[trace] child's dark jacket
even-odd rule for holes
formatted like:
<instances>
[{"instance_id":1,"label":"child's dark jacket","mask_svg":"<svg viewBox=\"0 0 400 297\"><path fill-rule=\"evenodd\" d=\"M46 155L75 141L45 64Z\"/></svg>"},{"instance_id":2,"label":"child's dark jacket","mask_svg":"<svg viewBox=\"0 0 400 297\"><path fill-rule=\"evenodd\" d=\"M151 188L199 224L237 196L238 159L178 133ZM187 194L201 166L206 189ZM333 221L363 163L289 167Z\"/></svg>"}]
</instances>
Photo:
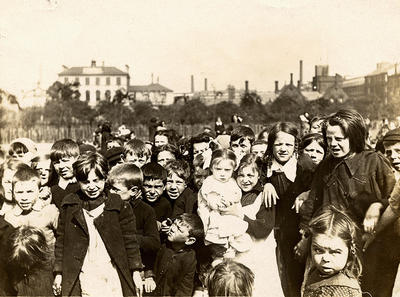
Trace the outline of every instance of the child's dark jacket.
<instances>
[{"instance_id":1,"label":"child's dark jacket","mask_svg":"<svg viewBox=\"0 0 400 297\"><path fill-rule=\"evenodd\" d=\"M149 202L149 201L145 199L144 202L151 206L154 209L156 216L157 221L162 222L168 218L170 218L172 213L172 209L171 205L165 196L161 196L154 202Z\"/></svg>"},{"instance_id":2,"label":"child's dark jacket","mask_svg":"<svg viewBox=\"0 0 400 297\"><path fill-rule=\"evenodd\" d=\"M154 270L157 287L153 295L156 296L192 296L195 270L197 262L196 261L195 250L188 248L176 251L163 244L157 255Z\"/></svg>"},{"instance_id":3,"label":"child's dark jacket","mask_svg":"<svg viewBox=\"0 0 400 297\"><path fill-rule=\"evenodd\" d=\"M193 190L188 187L187 187L178 198L174 201L173 206L172 218L174 218L184 213L192 213L197 214L197 196L193 191Z\"/></svg>"},{"instance_id":4,"label":"child's dark jacket","mask_svg":"<svg viewBox=\"0 0 400 297\"><path fill-rule=\"evenodd\" d=\"M131 272L142 268L140 253L136 235L136 226L134 214L129 204L121 200L118 195L111 194L107 194L103 213L93 221L118 272L124 296L136 295ZM84 216L82 206L82 200L83 194L80 190L79 192L64 197L61 207L59 222L56 238L54 273L62 273L62 296L80 295L79 275L88 248L89 242L88 228Z\"/></svg>"},{"instance_id":5,"label":"child's dark jacket","mask_svg":"<svg viewBox=\"0 0 400 297\"><path fill-rule=\"evenodd\" d=\"M157 252L160 247L160 236L157 228L156 217L154 209L149 205L140 199L138 199L129 202L132 208L135 216L136 222L136 226L137 238L140 248L142 259L143 265L145 266L145 270L153 270L154 263Z\"/></svg>"},{"instance_id":6,"label":"child's dark jacket","mask_svg":"<svg viewBox=\"0 0 400 297\"><path fill-rule=\"evenodd\" d=\"M49 189L51 189L52 199L52 203L56 205L58 209L60 209L64 198L66 196L69 194L77 192L80 188L78 183L69 183L65 189L63 189L57 184L58 185L54 185Z\"/></svg>"},{"instance_id":7,"label":"child's dark jacket","mask_svg":"<svg viewBox=\"0 0 400 297\"><path fill-rule=\"evenodd\" d=\"M4 256L6 252L7 247L8 239L11 233L15 229L11 225L6 222L2 216L0 216L0 296L4 296L15 295L16 293L9 278L9 272L7 271L8 265L6 257Z\"/></svg>"}]
</instances>

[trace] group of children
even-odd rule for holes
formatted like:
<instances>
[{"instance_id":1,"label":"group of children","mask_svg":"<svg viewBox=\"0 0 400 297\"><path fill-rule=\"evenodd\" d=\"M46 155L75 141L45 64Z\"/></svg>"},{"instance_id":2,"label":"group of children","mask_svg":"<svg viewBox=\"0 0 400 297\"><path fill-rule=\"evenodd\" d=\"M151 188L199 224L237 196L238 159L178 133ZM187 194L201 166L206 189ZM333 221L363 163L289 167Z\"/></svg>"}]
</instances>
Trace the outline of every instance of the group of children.
<instances>
[{"instance_id":1,"label":"group of children","mask_svg":"<svg viewBox=\"0 0 400 297\"><path fill-rule=\"evenodd\" d=\"M0 207L0 254L4 256L0 260L0 296L53 296L206 296L207 290L209 296L361 296L360 278L361 274L360 227L353 214L336 204L313 208L312 219L303 224L309 199L314 199L314 182L325 159L340 153L334 143L348 139L349 135L330 137L325 128L318 125L300 140L296 125L284 121L262 131L256 139L254 132L247 125L234 128L228 139L205 132L191 138L185 145L173 143L166 133L158 132L151 143L136 139L127 140L122 146L110 144L106 151L67 139L55 140L49 152L38 152L32 140L21 138L11 142L8 154L0 168L2 197ZM331 127L342 127L327 120Z\"/></svg>"}]
</instances>

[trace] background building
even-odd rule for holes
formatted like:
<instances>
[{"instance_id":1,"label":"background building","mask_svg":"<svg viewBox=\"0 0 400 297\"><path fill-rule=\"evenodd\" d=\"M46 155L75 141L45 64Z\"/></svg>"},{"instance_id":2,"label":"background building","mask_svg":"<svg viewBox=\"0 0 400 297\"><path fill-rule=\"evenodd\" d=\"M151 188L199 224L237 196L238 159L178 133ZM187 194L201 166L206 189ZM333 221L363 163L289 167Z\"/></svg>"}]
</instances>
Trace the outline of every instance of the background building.
<instances>
[{"instance_id":1,"label":"background building","mask_svg":"<svg viewBox=\"0 0 400 297\"><path fill-rule=\"evenodd\" d=\"M129 72L129 66L126 64L126 73L115 67L107 67L103 65L99 66L96 65L96 61L92 61L90 67L72 67L70 68L63 66L65 70L58 74L61 83L67 83L80 82L79 91L81 95L81 100L87 100L90 106L95 106L98 101L103 100L111 100L115 94L117 90L122 90L124 94L128 91L130 79Z\"/></svg>"}]
</instances>

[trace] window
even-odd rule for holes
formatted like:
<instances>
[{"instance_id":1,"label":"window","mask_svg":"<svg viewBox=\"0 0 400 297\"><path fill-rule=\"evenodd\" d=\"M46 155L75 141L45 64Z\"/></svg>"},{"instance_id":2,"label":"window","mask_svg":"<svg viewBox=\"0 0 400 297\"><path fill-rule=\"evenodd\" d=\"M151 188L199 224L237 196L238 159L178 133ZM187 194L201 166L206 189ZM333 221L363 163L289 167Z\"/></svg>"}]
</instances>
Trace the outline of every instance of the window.
<instances>
[{"instance_id":1,"label":"window","mask_svg":"<svg viewBox=\"0 0 400 297\"><path fill-rule=\"evenodd\" d=\"M88 85L90 84L90 79L91 78L87 77L85 79L85 84Z\"/></svg>"},{"instance_id":2,"label":"window","mask_svg":"<svg viewBox=\"0 0 400 297\"><path fill-rule=\"evenodd\" d=\"M105 91L105 96L106 100L110 101L111 97L111 92L112 91L109 90Z\"/></svg>"},{"instance_id":3,"label":"window","mask_svg":"<svg viewBox=\"0 0 400 297\"><path fill-rule=\"evenodd\" d=\"M98 77L96 77L96 85L100 85L100 78Z\"/></svg>"},{"instance_id":4,"label":"window","mask_svg":"<svg viewBox=\"0 0 400 297\"><path fill-rule=\"evenodd\" d=\"M96 92L96 101L99 101L100 99L100 92L98 89Z\"/></svg>"},{"instance_id":5,"label":"window","mask_svg":"<svg viewBox=\"0 0 400 297\"><path fill-rule=\"evenodd\" d=\"M116 79L116 83L118 86L121 85L121 77L117 77Z\"/></svg>"},{"instance_id":6,"label":"window","mask_svg":"<svg viewBox=\"0 0 400 297\"><path fill-rule=\"evenodd\" d=\"M90 101L90 91L88 90L86 90L86 101Z\"/></svg>"},{"instance_id":7,"label":"window","mask_svg":"<svg viewBox=\"0 0 400 297\"><path fill-rule=\"evenodd\" d=\"M67 84L68 82L68 77L65 77L64 79L64 83Z\"/></svg>"},{"instance_id":8,"label":"window","mask_svg":"<svg viewBox=\"0 0 400 297\"><path fill-rule=\"evenodd\" d=\"M106 85L110 85L110 77L107 77L106 80Z\"/></svg>"}]
</instances>

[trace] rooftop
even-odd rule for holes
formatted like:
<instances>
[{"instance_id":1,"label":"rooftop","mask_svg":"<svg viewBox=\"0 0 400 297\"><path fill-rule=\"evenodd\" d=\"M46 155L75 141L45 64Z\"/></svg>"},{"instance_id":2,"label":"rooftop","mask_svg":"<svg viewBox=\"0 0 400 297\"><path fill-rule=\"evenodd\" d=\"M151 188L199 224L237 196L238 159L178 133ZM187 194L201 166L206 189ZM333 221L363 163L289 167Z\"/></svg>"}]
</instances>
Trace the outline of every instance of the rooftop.
<instances>
[{"instance_id":1,"label":"rooftop","mask_svg":"<svg viewBox=\"0 0 400 297\"><path fill-rule=\"evenodd\" d=\"M113 75L121 75L125 76L130 75L126 72L124 72L115 67L110 67L102 66L98 67L97 66L93 67L73 67L66 69L58 74L60 76L91 76L108 75L112 76Z\"/></svg>"},{"instance_id":2,"label":"rooftop","mask_svg":"<svg viewBox=\"0 0 400 297\"><path fill-rule=\"evenodd\" d=\"M162 85L158 83L151 83L153 84L145 85L133 85L129 86L128 91L129 92L173 92L173 91Z\"/></svg>"}]
</instances>

